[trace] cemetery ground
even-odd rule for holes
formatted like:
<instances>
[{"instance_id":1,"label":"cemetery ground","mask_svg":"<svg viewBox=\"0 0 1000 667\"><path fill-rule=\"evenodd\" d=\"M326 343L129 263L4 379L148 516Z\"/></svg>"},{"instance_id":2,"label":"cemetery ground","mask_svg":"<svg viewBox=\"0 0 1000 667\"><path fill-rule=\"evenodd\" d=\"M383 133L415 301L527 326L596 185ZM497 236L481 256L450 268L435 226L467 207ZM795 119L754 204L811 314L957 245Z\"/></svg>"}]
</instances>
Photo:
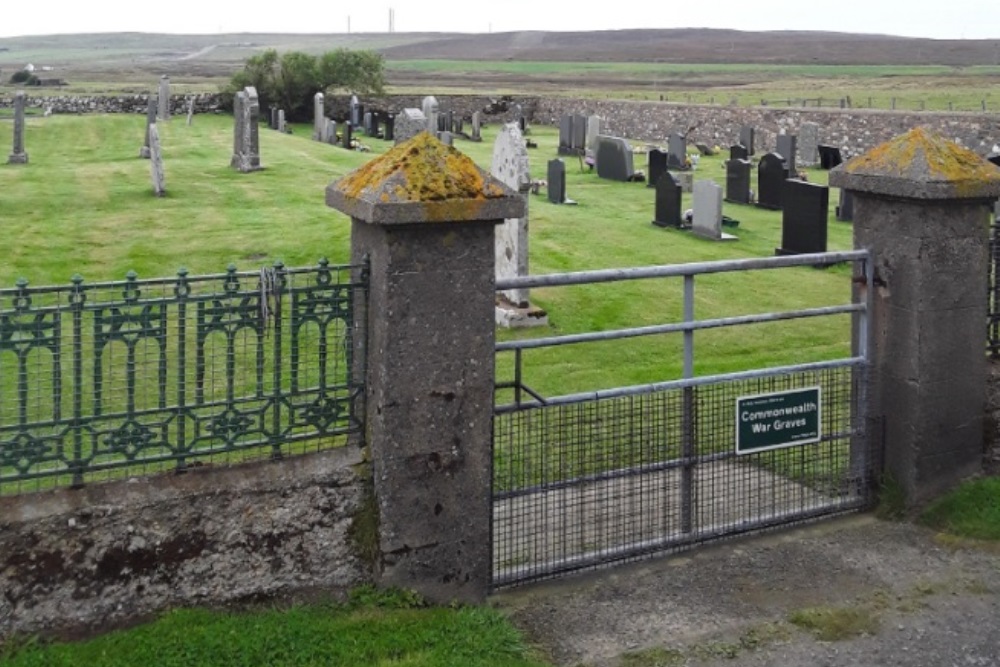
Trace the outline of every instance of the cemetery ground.
<instances>
[{"instance_id":1,"label":"cemetery ground","mask_svg":"<svg viewBox=\"0 0 1000 667\"><path fill-rule=\"evenodd\" d=\"M161 125L168 195L158 199L151 193L148 162L137 158L145 121L142 116L32 117L27 124L28 165L0 165L0 196L7 238L0 285L11 286L22 275L34 285L65 284L78 272L89 282L121 279L130 268L143 277L169 277L183 264L194 274L220 273L229 262L248 270L281 260L288 266L312 265L321 255L342 263L348 256L349 221L323 204L324 187L390 146L368 138L373 153L350 152L309 140L310 128L297 125L292 136L260 129L263 171L244 175L229 168L233 121L227 116L197 116L191 127L178 118ZM812 552L808 537L792 533L735 543L697 555L602 575L609 582L595 587L628 604L646 599L624 584L694 585L706 573L693 566L687 579L675 573L721 553L718 567L733 566L749 551L751 569L777 577L794 565L804 567L798 594L789 593L791 583L774 584L796 608L778 608L772 596L759 599L779 633L770 635L768 628L706 623L708 611L693 606L685 624L711 631L669 644L662 635L630 634L614 618L630 613L603 603L606 598L580 597L582 607L556 595L527 614L515 601L509 604L516 621L560 664L678 665L675 656L711 664L720 654L691 652L736 641L742 658L753 659L756 650L832 650L796 629L829 610L871 606L881 619L922 618L955 591L995 614L997 561L990 549L954 541L941 545L926 530L901 523L897 529L864 517L857 526L818 528ZM537 273L768 256L781 244L781 213L727 204L724 213L740 221L737 242L717 243L651 225L654 192L643 185L601 181L569 157L567 193L579 206L550 205L543 195L530 197L531 273ZM297 626L295 613L311 616L307 610L261 620L221 615L223 632L196 631L210 622L203 612L170 613L161 622L186 641L148 645L142 637L161 633L153 625L106 638L91 661L98 665L151 663L175 650L180 664L213 664L188 654L202 645L187 640L196 635L210 653L231 642L226 633L258 623L257 648L274 651L242 664L327 664L329 645L313 644L310 621ZM535 351L527 355L528 382L544 395L677 378L680 373L680 339L662 337L588 346L586 356L571 347ZM501 332L500 338L581 332L678 320L681 306L680 281L669 280L534 290L532 300L549 312L551 327L545 331ZM709 373L844 356L850 345L845 318L698 334L698 373ZM696 315L709 317L821 305L850 298L846 268L708 276L698 281ZM392 642L386 653L345 658L344 664L476 664L469 656L486 656L485 664L532 664L500 617L484 610L430 611L451 619L436 630L413 610L403 609L404 623L445 640L444 657L434 659L422 634L410 650ZM912 554L910 578L886 586L884 597L864 598L854 579L832 577L833 600L814 598L816 559L845 545L849 563L831 564L832 569L884 573L883 562L900 562L899 553ZM534 178L544 178L546 162L556 155L557 130L535 126L531 135L540 147L530 152ZM319 635L350 638L373 617L395 617L378 606L362 608L360 623L332 631L321 611ZM606 642L601 649L585 656L566 653L560 637L577 637L567 627ZM457 143L483 167L489 163L496 126L486 129L483 144ZM831 209L828 247L839 251L851 248L851 225L834 222ZM694 176L724 182L721 156L702 159ZM7 660L11 665L64 664L30 648ZM666 632L675 626L641 607L631 614L639 622ZM578 612L572 627L540 612L556 608ZM642 594L677 603L682 592L651 588ZM457 636L487 641L466 649L456 649ZM805 550L785 560L775 543ZM568 589L584 590L594 578L568 580ZM10 132L0 131L0 155L10 151ZM498 359L498 381L510 373L510 361ZM948 567L958 564L969 572L948 580ZM824 172L809 170L810 181L825 183ZM922 584L929 563L943 567ZM746 615L746 609L729 610L727 619ZM410 631L393 628L385 632L395 638ZM495 638L481 628L499 626ZM79 662L75 646L64 654ZM728 591L741 595L739 579ZM116 659L132 649L147 651ZM863 551L878 544L885 552ZM547 636L546 624L559 631Z\"/></svg>"}]
</instances>

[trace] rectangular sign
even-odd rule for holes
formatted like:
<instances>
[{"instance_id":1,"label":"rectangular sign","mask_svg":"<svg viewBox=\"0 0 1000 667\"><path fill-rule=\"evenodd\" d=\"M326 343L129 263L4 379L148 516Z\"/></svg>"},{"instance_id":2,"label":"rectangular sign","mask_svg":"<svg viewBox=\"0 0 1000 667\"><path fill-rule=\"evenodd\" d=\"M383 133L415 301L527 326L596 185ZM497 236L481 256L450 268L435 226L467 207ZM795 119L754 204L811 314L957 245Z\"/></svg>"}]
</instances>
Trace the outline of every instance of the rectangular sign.
<instances>
[{"instance_id":1,"label":"rectangular sign","mask_svg":"<svg viewBox=\"0 0 1000 667\"><path fill-rule=\"evenodd\" d=\"M736 401L736 454L739 455L817 442L821 439L821 388L817 386L808 388L765 394L738 397Z\"/></svg>"}]
</instances>

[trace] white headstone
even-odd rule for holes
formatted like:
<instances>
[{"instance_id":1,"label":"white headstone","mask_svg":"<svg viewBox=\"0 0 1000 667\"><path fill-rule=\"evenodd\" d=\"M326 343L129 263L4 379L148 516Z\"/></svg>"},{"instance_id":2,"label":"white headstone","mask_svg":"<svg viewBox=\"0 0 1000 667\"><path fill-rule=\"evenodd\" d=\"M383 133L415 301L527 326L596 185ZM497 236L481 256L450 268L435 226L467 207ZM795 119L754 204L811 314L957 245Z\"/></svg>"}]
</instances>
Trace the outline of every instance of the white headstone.
<instances>
[{"instance_id":1,"label":"white headstone","mask_svg":"<svg viewBox=\"0 0 1000 667\"><path fill-rule=\"evenodd\" d=\"M593 115L588 118L585 149L592 152L595 152L597 147L597 137L602 134L602 120L600 116Z\"/></svg>"},{"instance_id":2,"label":"white headstone","mask_svg":"<svg viewBox=\"0 0 1000 667\"><path fill-rule=\"evenodd\" d=\"M693 214L692 231L697 235L714 240L736 240L735 236L722 232L723 189L713 181L707 180L702 180L694 183L693 190Z\"/></svg>"},{"instance_id":3,"label":"white headstone","mask_svg":"<svg viewBox=\"0 0 1000 667\"><path fill-rule=\"evenodd\" d=\"M490 174L515 191L526 193L531 181L529 159L523 135L516 123L508 123L502 128L495 140ZM527 212L523 218L506 219L503 224L496 228L495 242L496 254L496 278L506 278L528 275L528 219ZM502 291L503 296L516 306L527 307L529 300L529 291L524 289Z\"/></svg>"}]
</instances>

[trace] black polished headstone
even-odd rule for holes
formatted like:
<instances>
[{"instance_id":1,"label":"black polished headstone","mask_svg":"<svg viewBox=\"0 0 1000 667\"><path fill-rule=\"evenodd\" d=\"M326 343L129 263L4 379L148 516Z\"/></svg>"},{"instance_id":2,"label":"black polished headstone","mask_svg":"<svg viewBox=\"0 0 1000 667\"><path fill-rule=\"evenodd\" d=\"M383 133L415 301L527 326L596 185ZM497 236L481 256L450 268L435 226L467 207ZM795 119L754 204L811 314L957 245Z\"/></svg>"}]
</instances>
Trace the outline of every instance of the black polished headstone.
<instances>
[{"instance_id":1,"label":"black polished headstone","mask_svg":"<svg viewBox=\"0 0 1000 667\"><path fill-rule=\"evenodd\" d=\"M820 168L824 170L829 170L841 164L843 161L840 149L834 146L824 145L820 144L817 147L819 153L820 163Z\"/></svg>"},{"instance_id":2,"label":"black polished headstone","mask_svg":"<svg viewBox=\"0 0 1000 667\"><path fill-rule=\"evenodd\" d=\"M796 157L797 153L797 135L778 135L776 141L777 153L782 156L785 160L789 175L794 177L797 173Z\"/></svg>"},{"instance_id":3,"label":"black polished headstone","mask_svg":"<svg viewBox=\"0 0 1000 667\"><path fill-rule=\"evenodd\" d=\"M827 223L829 204L829 188L823 185L791 179L786 182L783 192L782 237L781 247L775 250L777 255L782 255L827 252Z\"/></svg>"},{"instance_id":4,"label":"black polished headstone","mask_svg":"<svg viewBox=\"0 0 1000 667\"><path fill-rule=\"evenodd\" d=\"M843 189L839 189L839 196L838 205L836 208L836 220L844 222L853 222L853 195L850 191Z\"/></svg>"},{"instance_id":5,"label":"black polished headstone","mask_svg":"<svg viewBox=\"0 0 1000 667\"><path fill-rule=\"evenodd\" d=\"M351 122L344 122L343 125L342 147L351 150L352 148L353 130L353 126Z\"/></svg>"},{"instance_id":6,"label":"black polished headstone","mask_svg":"<svg viewBox=\"0 0 1000 667\"><path fill-rule=\"evenodd\" d=\"M788 178L788 173L783 157L775 153L768 153L761 158L758 165L757 207L778 210L782 208L782 195L785 182Z\"/></svg>"},{"instance_id":7,"label":"black polished headstone","mask_svg":"<svg viewBox=\"0 0 1000 667\"><path fill-rule=\"evenodd\" d=\"M559 140L557 152L561 155L568 155L572 153L571 144L572 146L573 124L573 115L566 114L561 116L560 121Z\"/></svg>"},{"instance_id":8,"label":"black polished headstone","mask_svg":"<svg viewBox=\"0 0 1000 667\"><path fill-rule=\"evenodd\" d=\"M682 190L681 186L670 173L666 172L662 174L655 184L655 204L653 224L660 227L672 227L679 228L684 224L681 212L682 204Z\"/></svg>"},{"instance_id":9,"label":"black polished headstone","mask_svg":"<svg viewBox=\"0 0 1000 667\"><path fill-rule=\"evenodd\" d=\"M730 147L729 151L730 155L729 160L749 160L749 152L746 147L741 144L735 144Z\"/></svg>"},{"instance_id":10,"label":"black polished headstone","mask_svg":"<svg viewBox=\"0 0 1000 667\"><path fill-rule=\"evenodd\" d=\"M668 168L668 154L658 149L649 150L647 164L647 171L648 187L656 187L662 174L666 172Z\"/></svg>"},{"instance_id":11,"label":"black polished headstone","mask_svg":"<svg viewBox=\"0 0 1000 667\"><path fill-rule=\"evenodd\" d=\"M634 176L633 158L629 144L624 138L599 136L596 156L598 177L606 179L627 182L632 180Z\"/></svg>"},{"instance_id":12,"label":"black polished headstone","mask_svg":"<svg viewBox=\"0 0 1000 667\"><path fill-rule=\"evenodd\" d=\"M576 202L567 198L566 193L566 176L565 163L560 159L553 159L548 162L547 169L547 187L548 199L550 203L559 204L575 204Z\"/></svg>"},{"instance_id":13,"label":"black polished headstone","mask_svg":"<svg viewBox=\"0 0 1000 667\"><path fill-rule=\"evenodd\" d=\"M686 141L683 135L676 133L672 133L668 139L668 143L667 164L670 169L682 170L687 168L686 159L687 159L686 146Z\"/></svg>"},{"instance_id":14,"label":"black polished headstone","mask_svg":"<svg viewBox=\"0 0 1000 667\"><path fill-rule=\"evenodd\" d=\"M742 126L740 132L739 139L739 144L743 145L747 149L749 157L755 154L754 140L755 132L754 128L750 126Z\"/></svg>"},{"instance_id":15,"label":"black polished headstone","mask_svg":"<svg viewBox=\"0 0 1000 667\"><path fill-rule=\"evenodd\" d=\"M390 113L386 115L385 120L385 124L384 139L387 141L394 141L394 131L395 115Z\"/></svg>"},{"instance_id":16,"label":"black polished headstone","mask_svg":"<svg viewBox=\"0 0 1000 667\"><path fill-rule=\"evenodd\" d=\"M751 176L751 163L747 160L731 160L726 162L726 182L725 201L735 203L746 204L750 204Z\"/></svg>"}]
</instances>

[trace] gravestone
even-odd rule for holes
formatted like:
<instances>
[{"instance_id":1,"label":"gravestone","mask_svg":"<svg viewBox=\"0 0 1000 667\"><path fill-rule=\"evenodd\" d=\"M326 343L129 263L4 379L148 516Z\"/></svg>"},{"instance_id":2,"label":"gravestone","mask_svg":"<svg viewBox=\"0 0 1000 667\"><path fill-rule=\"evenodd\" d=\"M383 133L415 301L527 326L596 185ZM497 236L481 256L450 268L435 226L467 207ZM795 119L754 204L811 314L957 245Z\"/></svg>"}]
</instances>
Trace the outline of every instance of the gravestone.
<instances>
[{"instance_id":1,"label":"gravestone","mask_svg":"<svg viewBox=\"0 0 1000 667\"><path fill-rule=\"evenodd\" d=\"M439 140L447 146L453 146L454 141L454 137L452 133L447 131L443 132L439 132Z\"/></svg>"},{"instance_id":2,"label":"gravestone","mask_svg":"<svg viewBox=\"0 0 1000 667\"><path fill-rule=\"evenodd\" d=\"M433 135L438 131L438 122L439 106L438 102L434 96L425 96L422 101L422 111L426 121L426 125L425 129Z\"/></svg>"},{"instance_id":3,"label":"gravestone","mask_svg":"<svg viewBox=\"0 0 1000 667\"><path fill-rule=\"evenodd\" d=\"M472 129L471 140L475 142L482 142L481 129L481 111L475 111L472 115Z\"/></svg>"},{"instance_id":4,"label":"gravestone","mask_svg":"<svg viewBox=\"0 0 1000 667\"><path fill-rule=\"evenodd\" d=\"M749 160L749 152L745 146L741 144L735 144L730 147L730 160Z\"/></svg>"},{"instance_id":5,"label":"gravestone","mask_svg":"<svg viewBox=\"0 0 1000 667\"><path fill-rule=\"evenodd\" d=\"M150 159L149 136L149 127L156 122L156 118L158 106L158 99L157 95L149 94L147 101L146 128L145 133L144 144L140 150L140 158L146 159Z\"/></svg>"},{"instance_id":6,"label":"gravestone","mask_svg":"<svg viewBox=\"0 0 1000 667\"><path fill-rule=\"evenodd\" d=\"M170 118L170 85L168 76L164 75L160 77L159 88L159 105L158 120L168 121Z\"/></svg>"},{"instance_id":7,"label":"gravestone","mask_svg":"<svg viewBox=\"0 0 1000 667\"><path fill-rule=\"evenodd\" d=\"M742 204L751 204L751 163L747 160L731 160L726 163L726 184L725 201Z\"/></svg>"},{"instance_id":8,"label":"gravestone","mask_svg":"<svg viewBox=\"0 0 1000 667\"><path fill-rule=\"evenodd\" d=\"M819 125L811 122L803 122L799 129L798 162L801 166L810 167L817 165L819 161L818 147L819 143Z\"/></svg>"},{"instance_id":9,"label":"gravestone","mask_svg":"<svg viewBox=\"0 0 1000 667\"><path fill-rule=\"evenodd\" d=\"M369 137L375 136L375 133L373 129L373 116L371 112L365 112L363 118L363 130L365 135Z\"/></svg>"},{"instance_id":10,"label":"gravestone","mask_svg":"<svg viewBox=\"0 0 1000 667\"><path fill-rule=\"evenodd\" d=\"M592 152L596 151L597 138L601 133L602 120L600 116L592 115L587 119L587 129L585 150Z\"/></svg>"},{"instance_id":11,"label":"gravestone","mask_svg":"<svg viewBox=\"0 0 1000 667\"><path fill-rule=\"evenodd\" d=\"M785 185L783 192L782 237L781 247L775 250L775 255L783 255L827 252L827 228L829 201L829 187L790 178Z\"/></svg>"},{"instance_id":12,"label":"gravestone","mask_svg":"<svg viewBox=\"0 0 1000 667\"><path fill-rule=\"evenodd\" d=\"M187 115L186 122L187 126L191 126L193 121L194 109L194 98L189 97L187 101Z\"/></svg>"},{"instance_id":13,"label":"gravestone","mask_svg":"<svg viewBox=\"0 0 1000 667\"><path fill-rule=\"evenodd\" d=\"M158 131L155 122L149 128L151 179L155 196L162 197L165 193L165 177Z\"/></svg>"},{"instance_id":14,"label":"gravestone","mask_svg":"<svg viewBox=\"0 0 1000 667\"><path fill-rule=\"evenodd\" d=\"M633 163L633 155L631 147L627 140L617 137L599 136L596 158L598 176L605 179L626 182L632 181L635 175Z\"/></svg>"},{"instance_id":15,"label":"gravestone","mask_svg":"<svg viewBox=\"0 0 1000 667\"><path fill-rule=\"evenodd\" d=\"M572 155L573 117L571 114L565 114L560 117L559 134L559 139L557 151L559 155Z\"/></svg>"},{"instance_id":16,"label":"gravestone","mask_svg":"<svg viewBox=\"0 0 1000 667\"><path fill-rule=\"evenodd\" d=\"M285 113L283 109L279 109L277 112L277 131L284 134L288 132L287 127L285 116Z\"/></svg>"},{"instance_id":17,"label":"gravestone","mask_svg":"<svg viewBox=\"0 0 1000 667\"><path fill-rule=\"evenodd\" d=\"M363 121L363 108L356 95L352 95L349 104L349 119L352 125L356 127L361 126Z\"/></svg>"},{"instance_id":18,"label":"gravestone","mask_svg":"<svg viewBox=\"0 0 1000 667\"><path fill-rule=\"evenodd\" d=\"M277 117L278 108L275 106L271 106L269 112L269 127L273 130L277 130L278 126Z\"/></svg>"},{"instance_id":19,"label":"gravestone","mask_svg":"<svg viewBox=\"0 0 1000 667\"><path fill-rule=\"evenodd\" d=\"M572 141L571 146L575 154L581 155L585 152L587 137L587 117L578 114L574 114L573 119L571 139Z\"/></svg>"},{"instance_id":20,"label":"gravestone","mask_svg":"<svg viewBox=\"0 0 1000 667\"><path fill-rule=\"evenodd\" d=\"M527 120L524 114L522 104L515 104L515 121L523 134L527 134L528 129L527 124Z\"/></svg>"},{"instance_id":21,"label":"gravestone","mask_svg":"<svg viewBox=\"0 0 1000 667\"><path fill-rule=\"evenodd\" d=\"M691 171L681 171L679 172L671 172L674 178L680 185L682 189L682 192L689 193L693 193L694 175Z\"/></svg>"},{"instance_id":22,"label":"gravestone","mask_svg":"<svg viewBox=\"0 0 1000 667\"><path fill-rule=\"evenodd\" d=\"M323 141L323 134L326 120L324 94L318 91L314 96L314 117L313 140L319 141Z\"/></svg>"},{"instance_id":23,"label":"gravestone","mask_svg":"<svg viewBox=\"0 0 1000 667\"><path fill-rule=\"evenodd\" d=\"M797 139L796 135L787 135L777 135L776 144L777 148L776 153L780 155L784 158L786 167L790 176L794 178L797 174L797 166L795 160L797 152Z\"/></svg>"},{"instance_id":24,"label":"gravestone","mask_svg":"<svg viewBox=\"0 0 1000 667\"><path fill-rule=\"evenodd\" d=\"M758 165L758 175L757 206L763 208L774 210L780 210L782 206L782 192L785 182L788 178L788 172L783 157L774 153L768 153L761 158Z\"/></svg>"},{"instance_id":25,"label":"gravestone","mask_svg":"<svg viewBox=\"0 0 1000 667\"><path fill-rule=\"evenodd\" d=\"M550 203L559 204L573 204L574 202L566 198L566 174L565 163L560 159L553 159L548 162L547 169L547 189L548 199Z\"/></svg>"},{"instance_id":26,"label":"gravestone","mask_svg":"<svg viewBox=\"0 0 1000 667\"><path fill-rule=\"evenodd\" d=\"M343 122L342 139L342 147L348 150L353 150L353 124L347 121Z\"/></svg>"},{"instance_id":27,"label":"gravestone","mask_svg":"<svg viewBox=\"0 0 1000 667\"><path fill-rule=\"evenodd\" d=\"M245 88L246 98L246 104L244 113L245 135L246 146L245 150L247 163L251 171L261 169L259 142L260 109L258 93L255 87L249 86Z\"/></svg>"},{"instance_id":28,"label":"gravestone","mask_svg":"<svg viewBox=\"0 0 1000 667\"><path fill-rule=\"evenodd\" d=\"M395 135L395 123L396 115L392 113L388 113L385 117L385 127L383 139L387 141L394 141Z\"/></svg>"},{"instance_id":29,"label":"gravestone","mask_svg":"<svg viewBox=\"0 0 1000 667\"><path fill-rule=\"evenodd\" d=\"M692 232L704 238L720 241L736 240L737 237L722 231L722 215L723 195L722 188L713 181L709 180L696 181L693 187L693 211Z\"/></svg>"},{"instance_id":30,"label":"gravestone","mask_svg":"<svg viewBox=\"0 0 1000 667\"><path fill-rule=\"evenodd\" d=\"M842 156L839 148L832 146L820 144L817 148L819 155L820 167L824 170L829 170L834 168L843 162Z\"/></svg>"},{"instance_id":31,"label":"gravestone","mask_svg":"<svg viewBox=\"0 0 1000 667\"><path fill-rule=\"evenodd\" d=\"M26 99L24 91L17 91L14 96L14 114L12 150L8 158L8 164L27 164L29 160L28 155L25 150L24 138L25 122L25 107Z\"/></svg>"},{"instance_id":32,"label":"gravestone","mask_svg":"<svg viewBox=\"0 0 1000 667\"><path fill-rule=\"evenodd\" d=\"M338 140L337 135L337 123L332 119L326 118L324 121L323 131L321 141L330 145L336 145Z\"/></svg>"},{"instance_id":33,"label":"gravestone","mask_svg":"<svg viewBox=\"0 0 1000 667\"><path fill-rule=\"evenodd\" d=\"M682 191L680 185L669 172L664 172L655 183L655 194L654 217L652 224L661 227L669 227L680 228L684 225L681 211L682 207Z\"/></svg>"},{"instance_id":34,"label":"gravestone","mask_svg":"<svg viewBox=\"0 0 1000 667\"><path fill-rule=\"evenodd\" d=\"M696 143L695 145L701 156L711 156L715 155L717 151L712 148L706 144L702 143Z\"/></svg>"},{"instance_id":35,"label":"gravestone","mask_svg":"<svg viewBox=\"0 0 1000 667\"><path fill-rule=\"evenodd\" d=\"M531 182L529 159L523 135L515 122L503 125L497 136L494 145L490 172L492 176L523 196L527 193ZM496 278L507 278L528 275L528 211L526 207L524 217L506 219L496 229ZM525 289L504 290L501 295L516 307L527 307L529 303L529 291Z\"/></svg>"},{"instance_id":36,"label":"gravestone","mask_svg":"<svg viewBox=\"0 0 1000 667\"><path fill-rule=\"evenodd\" d=\"M245 127L243 121L243 117L246 104L246 95L245 91L237 91L234 95L233 103L234 125L234 132L233 151L230 166L235 169L242 170L244 159L243 153L245 144Z\"/></svg>"},{"instance_id":37,"label":"gravestone","mask_svg":"<svg viewBox=\"0 0 1000 667\"><path fill-rule=\"evenodd\" d=\"M394 141L396 145L408 140L421 132L427 131L428 121L425 115L421 110L413 108L405 108L401 114L396 118L394 137Z\"/></svg>"},{"instance_id":38,"label":"gravestone","mask_svg":"<svg viewBox=\"0 0 1000 667\"><path fill-rule=\"evenodd\" d=\"M853 194L849 191L842 188L839 191L838 205L835 210L835 216L837 221L846 222L853 222L854 210Z\"/></svg>"},{"instance_id":39,"label":"gravestone","mask_svg":"<svg viewBox=\"0 0 1000 667\"><path fill-rule=\"evenodd\" d=\"M755 155L755 148L754 144L755 134L755 129L751 126L744 126L740 128L739 140L739 144L745 146L749 156Z\"/></svg>"},{"instance_id":40,"label":"gravestone","mask_svg":"<svg viewBox=\"0 0 1000 667\"><path fill-rule=\"evenodd\" d=\"M687 153L686 140L684 136L678 133L672 133L668 139L667 167L673 170L683 170L687 168Z\"/></svg>"},{"instance_id":41,"label":"gravestone","mask_svg":"<svg viewBox=\"0 0 1000 667\"><path fill-rule=\"evenodd\" d=\"M658 149L654 149L649 151L647 159L647 183L648 187L657 187L660 177L668 170L668 154Z\"/></svg>"}]
</instances>

